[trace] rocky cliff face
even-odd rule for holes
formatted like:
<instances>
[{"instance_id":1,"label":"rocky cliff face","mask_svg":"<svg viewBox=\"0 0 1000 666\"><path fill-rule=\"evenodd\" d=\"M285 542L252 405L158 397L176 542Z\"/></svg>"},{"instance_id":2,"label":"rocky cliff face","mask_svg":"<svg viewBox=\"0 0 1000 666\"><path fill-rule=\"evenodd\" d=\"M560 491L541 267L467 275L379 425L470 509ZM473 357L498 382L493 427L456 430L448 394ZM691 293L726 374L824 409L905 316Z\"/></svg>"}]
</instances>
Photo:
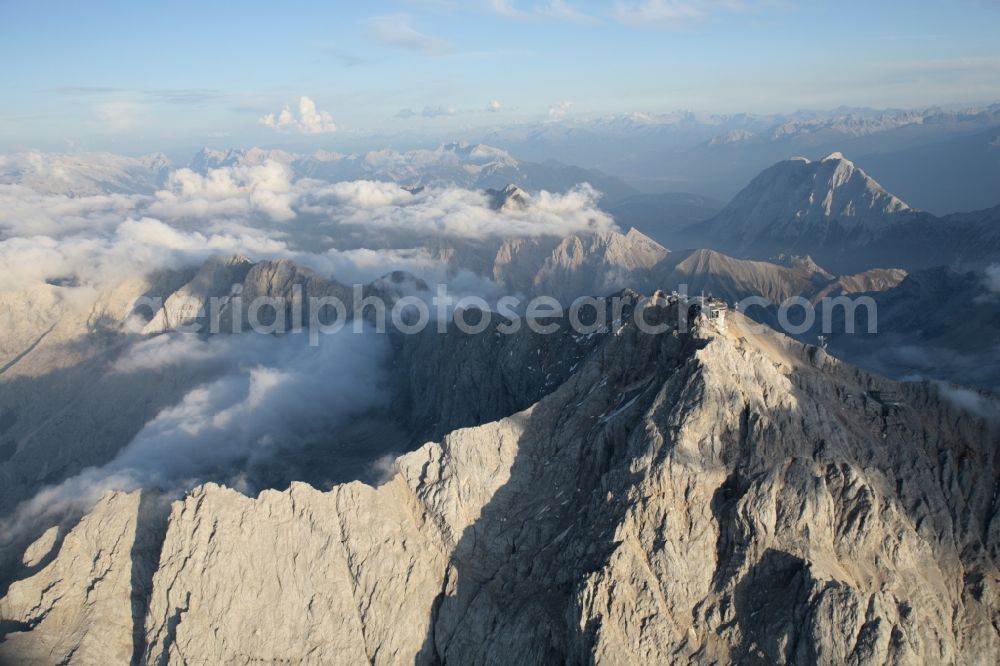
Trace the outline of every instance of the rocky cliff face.
<instances>
[{"instance_id":1,"label":"rocky cliff face","mask_svg":"<svg viewBox=\"0 0 1000 666\"><path fill-rule=\"evenodd\" d=\"M1000 655L1000 620L997 425L953 408L931 386L899 384L876 378L735 316L725 331L703 321L692 333L645 334L627 322L599 339L559 386L522 411L448 434L396 460L391 478L378 488L355 482L321 492L301 484L251 498L215 485L202 486L172 505L165 527L137 494L108 496L40 561L43 540L26 557L35 564L0 603L3 619L17 622L0 647L0 660L17 663L357 663L670 663L996 663ZM671 308L645 304L647 321L674 321Z\"/></svg>"},{"instance_id":2,"label":"rocky cliff face","mask_svg":"<svg viewBox=\"0 0 1000 666\"><path fill-rule=\"evenodd\" d=\"M122 331L134 300L144 294L169 294L191 277L182 272L173 272L125 281L112 289L82 297L63 287L44 285L30 291L0 294L0 315L12 333L0 367L0 505L5 513L43 484L63 479L88 465L105 463L136 434L150 416L181 398L185 385L198 377L182 377L168 370L155 377L126 378L109 370L131 341ZM6 538L0 538L0 555L6 544Z\"/></svg>"},{"instance_id":3,"label":"rocky cliff face","mask_svg":"<svg viewBox=\"0 0 1000 666\"><path fill-rule=\"evenodd\" d=\"M64 663L91 664L128 664L144 645L143 624L151 579L164 532L164 506L155 493L137 491L132 493L109 493L67 534L62 527L53 527L24 554L26 572L35 574L24 583L14 585L0 604L0 615L8 633L0 646L0 663L33 664Z\"/></svg>"},{"instance_id":4,"label":"rocky cliff face","mask_svg":"<svg viewBox=\"0 0 1000 666\"><path fill-rule=\"evenodd\" d=\"M897 377L928 377L981 388L995 392L1000 391L1000 381L996 371L1000 364L1000 299L985 275L978 273L960 273L942 267L912 272L891 289L873 289L864 295L872 299L877 317L876 333L869 333L869 313L859 314L855 326L856 335L846 333L848 320L845 312L835 312L827 336L830 351L838 357L886 375ZM818 325L813 327L812 340L820 331Z\"/></svg>"},{"instance_id":5,"label":"rocky cliff face","mask_svg":"<svg viewBox=\"0 0 1000 666\"><path fill-rule=\"evenodd\" d=\"M606 296L628 287L649 288L655 266L670 255L668 250L634 228L624 233L617 231L575 234L567 237L550 236L498 239L494 241L446 241L429 244L426 248L432 256L447 261L453 270L468 270L487 277L506 290L531 295L551 296L567 304L581 296Z\"/></svg>"},{"instance_id":6,"label":"rocky cliff face","mask_svg":"<svg viewBox=\"0 0 1000 666\"><path fill-rule=\"evenodd\" d=\"M681 237L688 246L708 247L738 256L764 259L781 254L809 255L837 273L855 273L877 268L896 267L912 270L948 265L965 270L980 270L995 260L1000 243L997 221L1000 212L997 208L940 217L909 207L841 154L836 152L819 161L796 158L779 162L760 173L712 219L688 227Z\"/></svg>"},{"instance_id":7,"label":"rocky cliff face","mask_svg":"<svg viewBox=\"0 0 1000 666\"><path fill-rule=\"evenodd\" d=\"M906 204L885 190L874 180L839 153L834 153L817 163L800 157L778 163L763 172L749 183L708 225L713 233L746 242L762 239L779 239L793 240L807 234L825 233L824 229L836 223L842 228L870 235L882 231L892 220L894 216L911 210Z\"/></svg>"},{"instance_id":8,"label":"rocky cliff face","mask_svg":"<svg viewBox=\"0 0 1000 666\"><path fill-rule=\"evenodd\" d=\"M688 252L675 252L654 268L655 284L666 289L676 289L683 285L688 294L709 293L733 303L749 296L760 296L777 305L792 296L808 296L834 277L806 257L795 257L785 264L737 259L711 250L700 249Z\"/></svg>"}]
</instances>

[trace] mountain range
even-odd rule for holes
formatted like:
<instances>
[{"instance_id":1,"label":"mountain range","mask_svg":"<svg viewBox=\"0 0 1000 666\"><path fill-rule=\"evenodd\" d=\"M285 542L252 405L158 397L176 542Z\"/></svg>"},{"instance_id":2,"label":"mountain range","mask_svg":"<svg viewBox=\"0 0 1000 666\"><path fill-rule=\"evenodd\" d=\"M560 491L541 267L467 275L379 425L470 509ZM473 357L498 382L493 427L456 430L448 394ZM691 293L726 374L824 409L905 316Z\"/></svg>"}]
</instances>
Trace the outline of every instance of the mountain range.
<instances>
[{"instance_id":1,"label":"mountain range","mask_svg":"<svg viewBox=\"0 0 1000 666\"><path fill-rule=\"evenodd\" d=\"M967 214L954 214L941 218L912 208L839 153L833 153L819 162L796 158L777 163L754 178L721 212L708 221L690 226L676 236L683 242L701 244L727 252L758 258L784 254L807 254L839 272L858 271L878 267L923 268L942 265L983 269L1000 254L1000 207Z\"/></svg>"},{"instance_id":2,"label":"mountain range","mask_svg":"<svg viewBox=\"0 0 1000 666\"><path fill-rule=\"evenodd\" d=\"M757 332L735 313L724 331L707 321L686 334L648 335L629 324L584 346L564 346L575 369L538 399L501 417L490 416L396 459L381 486L350 482L324 491L299 483L252 497L209 483L169 505L153 490L107 494L72 527L47 530L24 554L25 576L11 585L0 603L9 628L0 653L7 660L47 659L106 663L182 661L194 655L216 662L273 660L387 663L490 662L495 654L520 663L625 659L639 664L678 659L773 663L914 663L962 661L993 663L1000 652L997 630L996 424L955 407L931 384L899 384L860 371L775 333ZM490 366L477 345L459 344L439 371ZM504 346L514 365L533 366L542 358L535 343L512 341ZM677 307L638 302L647 320L673 321ZM476 402L481 394L452 391L444 404Z\"/></svg>"},{"instance_id":3,"label":"mountain range","mask_svg":"<svg viewBox=\"0 0 1000 666\"><path fill-rule=\"evenodd\" d=\"M836 150L851 155L862 168L876 175L907 202L938 215L997 206L996 183L1000 181L1000 104L974 107L907 110L841 107L829 110L767 115L740 113L723 115L682 112L659 114L641 113L504 128L467 134L466 139L500 146L526 159L555 159L599 169L646 191L688 192L718 200L728 200L752 177L770 165L795 154L818 160Z\"/></svg>"},{"instance_id":4,"label":"mountain range","mask_svg":"<svg viewBox=\"0 0 1000 666\"><path fill-rule=\"evenodd\" d=\"M669 663L995 663L1000 659L999 442L1000 256L1000 208L938 217L908 205L841 154L779 161L759 174L724 207L692 195L641 194L611 177L550 162L529 164L487 145L452 143L427 151L295 155L271 150L204 151L180 171L154 157L17 155L0 161L0 195L52 204L53 216L110 198L137 217L100 234L119 209L81 220L78 235L25 236L8 224L0 248L17 279L0 287L0 490L0 663ZM498 322L469 334L442 317L418 333L378 332L371 310L353 320L357 298L429 302L441 282L494 306L500 296L552 296L566 305L580 296L615 296L603 330L575 332L565 311L556 332L502 331ZM868 309L848 332L846 309L789 335L779 332L782 301L816 304L844 295L871 300L879 332L868 334ZM928 117L861 117L857 122L793 120L779 136L832 132L866 136L934 124ZM346 330L312 338L331 313L298 332L296 320L313 321L311 297L340 299ZM705 317L676 291L714 297L725 318ZM268 334L251 333L248 303L258 296L276 304L257 322ZM748 125L712 145L757 141L759 132ZM582 183L600 178L619 193L597 200ZM635 324L635 313L666 330L652 334ZM34 265L62 261L65 270L33 274ZM748 297L771 303L736 312ZM945 113L942 124L980 123ZM418 224L452 215L463 224Z\"/></svg>"}]
</instances>

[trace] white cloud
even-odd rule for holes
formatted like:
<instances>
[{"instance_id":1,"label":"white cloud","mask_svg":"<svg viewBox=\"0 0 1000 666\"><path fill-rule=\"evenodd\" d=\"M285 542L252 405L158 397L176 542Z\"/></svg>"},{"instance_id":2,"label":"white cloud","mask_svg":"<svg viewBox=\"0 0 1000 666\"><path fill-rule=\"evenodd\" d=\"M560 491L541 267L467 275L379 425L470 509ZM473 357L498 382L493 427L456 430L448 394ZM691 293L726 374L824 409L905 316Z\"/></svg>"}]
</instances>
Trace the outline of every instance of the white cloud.
<instances>
[{"instance_id":1,"label":"white cloud","mask_svg":"<svg viewBox=\"0 0 1000 666\"><path fill-rule=\"evenodd\" d=\"M162 189L151 195L110 195L74 196L41 192L25 185L0 185L0 291L16 291L48 281L69 279L81 285L101 287L151 270L195 265L212 254L242 254L255 258L288 258L329 275L334 269L377 278L380 261L384 272L398 268L426 273L436 270L436 262L418 250L430 237L483 238L572 234L616 228L613 219L597 207L598 194L587 185L562 194L536 193L523 208L494 210L484 192L445 184L430 184L421 190L407 190L395 183L372 179L335 182L294 178L287 166L268 158L261 163L223 167L199 173L187 168L171 171ZM443 164L461 174L480 160L504 158L502 151L480 148L461 159L450 151L418 151L405 155L390 151L366 155L366 166L376 173L392 173L406 181L419 180L425 169Z\"/></svg>"},{"instance_id":2,"label":"white cloud","mask_svg":"<svg viewBox=\"0 0 1000 666\"><path fill-rule=\"evenodd\" d=\"M384 404L388 397L384 367L389 348L385 336L344 332L320 337L318 346L310 346L304 335L269 336L243 335L204 339L194 335L165 335L140 343L127 352L115 370L120 373L196 364L202 373L207 359L212 359L212 379L190 389L178 403L159 412L111 462L101 467L90 467L56 485L43 488L30 499L20 504L11 517L0 521L2 534L19 533L31 524L71 509L88 509L105 491L155 486L171 493L181 493L206 480L220 481L248 491L258 490L246 485L246 470L270 468L286 453L329 439L349 417Z\"/></svg>"},{"instance_id":3,"label":"white cloud","mask_svg":"<svg viewBox=\"0 0 1000 666\"><path fill-rule=\"evenodd\" d=\"M962 409L987 419L1000 420L1000 401L983 392L942 381L934 381L942 398Z\"/></svg>"},{"instance_id":4,"label":"white cloud","mask_svg":"<svg viewBox=\"0 0 1000 666\"><path fill-rule=\"evenodd\" d=\"M510 0L489 0L488 7L496 14L511 19L521 21L544 20L551 20L576 23L596 23L595 18L577 9L565 0L551 0L547 3L530 6L530 9L520 9Z\"/></svg>"},{"instance_id":5,"label":"white cloud","mask_svg":"<svg viewBox=\"0 0 1000 666\"><path fill-rule=\"evenodd\" d=\"M337 128L331 115L327 112L318 110L314 101L310 97L300 96L298 106L298 116L286 106L279 114L270 113L259 119L259 123L279 131L294 132L305 134L319 134L336 132Z\"/></svg>"},{"instance_id":6,"label":"white cloud","mask_svg":"<svg viewBox=\"0 0 1000 666\"><path fill-rule=\"evenodd\" d=\"M440 105L434 106L425 106L421 113L422 116L430 118L450 116L455 114L455 109L451 107L447 107Z\"/></svg>"},{"instance_id":7,"label":"white cloud","mask_svg":"<svg viewBox=\"0 0 1000 666\"><path fill-rule=\"evenodd\" d=\"M413 117L417 115L416 112L409 108L404 108L397 112L396 117L402 119L408 119Z\"/></svg>"},{"instance_id":8,"label":"white cloud","mask_svg":"<svg viewBox=\"0 0 1000 666\"><path fill-rule=\"evenodd\" d=\"M319 198L331 197L341 203L367 209L402 204L412 199L413 195L395 183L380 181L359 180L355 181L336 183L320 190L316 193Z\"/></svg>"},{"instance_id":9,"label":"white cloud","mask_svg":"<svg viewBox=\"0 0 1000 666\"><path fill-rule=\"evenodd\" d=\"M25 185L0 185L0 236L24 236L38 234L58 236L83 230L99 230L114 226L149 197L135 195L117 194L77 195L41 193Z\"/></svg>"},{"instance_id":10,"label":"white cloud","mask_svg":"<svg viewBox=\"0 0 1000 666\"><path fill-rule=\"evenodd\" d=\"M101 103L96 105L93 110L96 121L104 130L113 133L120 133L127 132L135 128L140 122L145 112L145 107L137 102L120 100Z\"/></svg>"},{"instance_id":11,"label":"white cloud","mask_svg":"<svg viewBox=\"0 0 1000 666\"><path fill-rule=\"evenodd\" d=\"M170 218L246 217L252 214L262 214L276 221L288 221L296 216L291 207L295 197L287 167L272 160L268 160L259 165L226 167L209 170L204 176L186 168L176 170L168 177L166 188L156 193L156 200L148 210L153 215Z\"/></svg>"},{"instance_id":12,"label":"white cloud","mask_svg":"<svg viewBox=\"0 0 1000 666\"><path fill-rule=\"evenodd\" d=\"M664 27L677 28L705 19L707 15L703 8L704 3L694 3L689 1L665 0L643 0L639 2L618 2L613 13L614 18L624 24L637 27Z\"/></svg>"},{"instance_id":13,"label":"white cloud","mask_svg":"<svg viewBox=\"0 0 1000 666\"><path fill-rule=\"evenodd\" d=\"M493 99L486 105L486 110L492 112L497 112L501 110L502 106L500 101Z\"/></svg>"},{"instance_id":14,"label":"white cloud","mask_svg":"<svg viewBox=\"0 0 1000 666\"><path fill-rule=\"evenodd\" d=\"M498 15L517 20L526 20L531 18L531 14L514 7L510 0L489 0L488 4L492 11Z\"/></svg>"},{"instance_id":15,"label":"white cloud","mask_svg":"<svg viewBox=\"0 0 1000 666\"><path fill-rule=\"evenodd\" d=\"M548 114L549 118L554 120L563 119L573 105L573 101L564 100L552 105L548 109Z\"/></svg>"},{"instance_id":16,"label":"white cloud","mask_svg":"<svg viewBox=\"0 0 1000 666\"><path fill-rule=\"evenodd\" d=\"M552 0L546 4L535 8L536 13L555 20L572 23L588 24L597 23L597 19L577 9L569 3L564 0Z\"/></svg>"},{"instance_id":17,"label":"white cloud","mask_svg":"<svg viewBox=\"0 0 1000 666\"><path fill-rule=\"evenodd\" d=\"M0 264L5 268L0 274L0 291L20 291L46 281L72 277L84 285L108 286L118 281L163 268L177 268L195 264L214 254L246 254L252 256L278 256L289 253L286 244L258 230L243 229L236 233L218 233L180 230L155 219L124 219L114 230L99 236L86 232L56 238L45 236L14 237L0 242Z\"/></svg>"},{"instance_id":18,"label":"white cloud","mask_svg":"<svg viewBox=\"0 0 1000 666\"><path fill-rule=\"evenodd\" d=\"M614 19L623 24L641 28L657 28L678 29L710 19L718 14L738 12L743 13L782 8L790 5L783 0L618 0L611 15Z\"/></svg>"},{"instance_id":19,"label":"white cloud","mask_svg":"<svg viewBox=\"0 0 1000 666\"><path fill-rule=\"evenodd\" d=\"M373 38L385 44L430 54L439 53L445 50L446 44L443 40L416 30L410 23L410 18L402 14L373 17L370 21L370 33Z\"/></svg>"},{"instance_id":20,"label":"white cloud","mask_svg":"<svg viewBox=\"0 0 1000 666\"><path fill-rule=\"evenodd\" d=\"M392 184L352 183L347 187L343 184L318 190L310 195L310 203L300 205L300 209L325 217L329 225L362 228L369 234L381 229L403 234L415 243L427 237L444 236L471 238L556 235L561 236L591 231L600 232L616 228L613 218L597 207L598 193L588 185L581 185L563 194L539 192L522 208L494 211L485 193L453 187L434 187L412 194Z\"/></svg>"},{"instance_id":21,"label":"white cloud","mask_svg":"<svg viewBox=\"0 0 1000 666\"><path fill-rule=\"evenodd\" d=\"M1000 294L1000 263L993 263L985 269L985 285L990 291L996 294Z\"/></svg>"},{"instance_id":22,"label":"white cloud","mask_svg":"<svg viewBox=\"0 0 1000 666\"><path fill-rule=\"evenodd\" d=\"M13 302L31 303L29 292L59 278L59 297L88 314L106 290L156 270L194 267L213 255L244 254L252 259L287 258L347 284L368 282L392 270L406 270L432 283L448 281L453 295L491 295L497 288L488 278L451 270L442 255L419 246L430 238L480 239L519 236L558 235L615 228L612 218L596 208L597 192L585 185L563 194L536 192L523 207L494 211L485 193L451 185L435 185L413 192L391 182L364 180L337 182L293 178L288 168L268 158L260 163L216 168L200 174L190 169L173 170L160 190L151 195L99 195L74 197L58 192L41 192L25 184L0 185L0 291L16 291ZM122 339L122 354L113 371L123 376L174 367L186 393L176 404L159 412L108 466L88 469L58 485L47 488L19 507L12 521L0 523L4 535L65 508L85 506L106 490L154 485L181 490L208 477L237 485L239 471L272 465L287 448L304 448L325 440L352 414L379 406L386 397L382 372L387 343L384 337L350 335L321 337L320 348L310 347L295 336L223 336L207 340L166 335L130 346L136 340ZM461 170L507 155L482 146L460 159L452 149L420 152L402 161L418 172L443 160ZM402 155L389 151L371 158L396 165Z\"/></svg>"}]
</instances>

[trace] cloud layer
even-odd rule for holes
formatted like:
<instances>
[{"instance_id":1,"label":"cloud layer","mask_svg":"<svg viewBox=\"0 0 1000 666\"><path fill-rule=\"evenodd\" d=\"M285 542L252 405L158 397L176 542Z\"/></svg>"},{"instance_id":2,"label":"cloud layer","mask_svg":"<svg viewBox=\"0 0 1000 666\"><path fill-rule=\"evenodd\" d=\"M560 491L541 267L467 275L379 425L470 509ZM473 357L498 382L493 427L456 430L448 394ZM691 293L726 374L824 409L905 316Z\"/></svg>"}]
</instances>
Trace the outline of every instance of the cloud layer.
<instances>
[{"instance_id":1,"label":"cloud layer","mask_svg":"<svg viewBox=\"0 0 1000 666\"><path fill-rule=\"evenodd\" d=\"M253 259L286 258L346 284L370 282L392 271L405 270L431 283L449 281L453 297L497 294L490 279L452 270L435 248L456 240L476 242L516 236L562 235L615 228L613 219L597 207L598 193L585 184L563 193L533 192L521 205L499 208L485 192L443 183L411 188L376 179L332 181L294 176L289 155L257 151L225 166L176 169L158 176L160 185L140 193L92 194L96 186L89 180L53 178L62 162L38 157L32 171L39 179L0 185L0 288L9 302L31 303L33 289L57 290L66 302L88 314L101 296L122 282L161 269L193 268L212 255L245 255ZM359 413L379 407L387 397L382 370L388 344L383 336L345 334L321 337L319 348L309 346L303 336L230 335L202 339L193 335L164 334L148 339L123 335L116 339L123 353L108 371L122 377L162 374L193 383L177 403L152 416L135 438L107 465L92 468L40 492L0 526L4 533L14 533L67 511L84 509L104 491L154 485L180 492L204 480L218 480L249 492L261 487L261 474L284 463L285 457L336 445L342 426ZM508 165L509 156L495 149L457 144L434 151L417 151L405 157L391 150L366 156L366 165L380 172L409 174L443 166L439 173L465 173L489 165ZM106 182L124 183L120 173L137 165L102 158L108 170ZM337 461L334 448L322 459Z\"/></svg>"},{"instance_id":2,"label":"cloud layer","mask_svg":"<svg viewBox=\"0 0 1000 666\"><path fill-rule=\"evenodd\" d=\"M189 390L179 402L154 416L134 439L107 465L89 468L57 484L43 488L0 523L4 536L18 535L51 516L56 519L67 512L86 510L104 491L156 487L170 494L179 494L206 480L215 480L252 494L262 488L253 480L305 447L321 447L329 460L337 460L337 432L352 416L383 405L388 396L384 371L389 342L382 335L343 333L322 337L318 346L310 346L303 335L271 336L220 336L205 340L193 334L167 334L136 344L111 371L125 375L143 370L162 370L197 365L215 367L214 378Z\"/></svg>"},{"instance_id":3,"label":"cloud layer","mask_svg":"<svg viewBox=\"0 0 1000 666\"><path fill-rule=\"evenodd\" d=\"M267 158L257 164L232 165L199 172L184 167L169 173L162 188L151 195L112 194L85 196L40 192L24 185L0 185L0 262L6 268L0 276L0 290L15 291L43 282L70 279L99 287L143 271L196 264L212 254L244 254L253 258L288 258L325 272L335 267L354 275L372 275L379 261L394 269L403 266L434 271L431 260L419 249L432 238L480 239L519 236L564 236L581 232L614 230L614 220L598 208L599 193L584 184L563 193L536 192L522 207L495 209L486 193L444 184L409 190L393 182L366 180L331 182L294 177L288 166ZM367 251L366 267L350 265ZM397 158L388 153L381 158L392 161ZM435 152L424 157L437 159Z\"/></svg>"}]
</instances>

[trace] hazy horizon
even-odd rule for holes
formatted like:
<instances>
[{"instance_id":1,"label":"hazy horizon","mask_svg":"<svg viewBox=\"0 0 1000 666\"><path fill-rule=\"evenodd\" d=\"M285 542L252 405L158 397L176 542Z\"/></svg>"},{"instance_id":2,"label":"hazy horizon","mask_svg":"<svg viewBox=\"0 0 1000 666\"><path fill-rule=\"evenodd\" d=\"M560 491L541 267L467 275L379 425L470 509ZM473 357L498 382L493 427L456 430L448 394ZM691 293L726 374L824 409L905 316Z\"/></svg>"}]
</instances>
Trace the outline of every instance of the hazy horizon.
<instances>
[{"instance_id":1,"label":"hazy horizon","mask_svg":"<svg viewBox=\"0 0 1000 666\"><path fill-rule=\"evenodd\" d=\"M842 107L915 109L993 104L1000 86L999 4L980 0L822 4L772 0L592 2L496 0L464 4L443 0L412 0L343 7L291 2L280 7L253 2L233 10L185 2L166 8L120 3L40 5L7 6L0 52L13 67L4 75L8 103L0 113L0 152L105 150L132 155L163 150L175 158L202 146L318 147L345 150L424 146L484 129L537 124L570 124L599 117L686 109L705 114L780 114Z\"/></svg>"},{"instance_id":2,"label":"hazy horizon","mask_svg":"<svg viewBox=\"0 0 1000 666\"><path fill-rule=\"evenodd\" d=\"M4 103L0 118L0 664L656 664L1000 664L1000 0L472 0L374 0L370 2L7 2L0 9Z\"/></svg>"}]
</instances>

